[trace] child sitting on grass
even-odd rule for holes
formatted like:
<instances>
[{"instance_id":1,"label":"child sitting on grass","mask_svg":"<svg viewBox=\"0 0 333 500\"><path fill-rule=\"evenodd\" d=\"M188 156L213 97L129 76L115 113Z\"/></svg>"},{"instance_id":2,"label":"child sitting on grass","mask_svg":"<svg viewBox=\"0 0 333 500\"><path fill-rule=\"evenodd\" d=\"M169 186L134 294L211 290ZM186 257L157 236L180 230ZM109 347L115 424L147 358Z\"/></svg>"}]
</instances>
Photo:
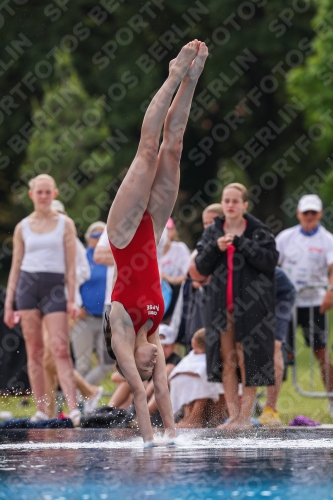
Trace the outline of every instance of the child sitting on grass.
<instances>
[{"instance_id":1,"label":"child sitting on grass","mask_svg":"<svg viewBox=\"0 0 333 500\"><path fill-rule=\"evenodd\" d=\"M175 416L184 406L184 418L175 426L179 428L197 428L205 426L205 409L209 400L213 400L218 401L221 394L223 394L223 388L222 383L216 383L208 382L206 370L205 337L205 328L201 328L195 332L192 338L191 343L193 350L174 368L169 377L171 402Z\"/></svg>"}]
</instances>

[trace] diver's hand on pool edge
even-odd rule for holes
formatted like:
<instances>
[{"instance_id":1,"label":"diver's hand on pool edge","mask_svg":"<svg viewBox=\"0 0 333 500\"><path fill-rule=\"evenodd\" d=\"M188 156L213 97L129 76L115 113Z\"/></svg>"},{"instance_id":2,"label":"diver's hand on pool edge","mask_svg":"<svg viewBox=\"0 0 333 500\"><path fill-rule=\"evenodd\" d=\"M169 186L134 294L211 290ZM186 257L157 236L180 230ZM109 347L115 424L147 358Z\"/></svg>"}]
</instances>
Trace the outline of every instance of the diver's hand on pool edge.
<instances>
[{"instance_id":1,"label":"diver's hand on pool edge","mask_svg":"<svg viewBox=\"0 0 333 500\"><path fill-rule=\"evenodd\" d=\"M145 449L149 449L155 447L156 447L159 445L153 440L149 441L144 441L144 447Z\"/></svg>"},{"instance_id":2,"label":"diver's hand on pool edge","mask_svg":"<svg viewBox=\"0 0 333 500\"><path fill-rule=\"evenodd\" d=\"M165 438L174 438L176 435L176 431L174 426L173 426L169 428L166 428L164 434Z\"/></svg>"},{"instance_id":3,"label":"diver's hand on pool edge","mask_svg":"<svg viewBox=\"0 0 333 500\"><path fill-rule=\"evenodd\" d=\"M174 426L173 428L165 429L163 440L167 445L171 445L175 444L176 432Z\"/></svg>"},{"instance_id":4,"label":"diver's hand on pool edge","mask_svg":"<svg viewBox=\"0 0 333 500\"><path fill-rule=\"evenodd\" d=\"M164 442L166 443L164 443L166 447L169 447L176 446L176 441L174 437L173 439L169 439Z\"/></svg>"}]
</instances>

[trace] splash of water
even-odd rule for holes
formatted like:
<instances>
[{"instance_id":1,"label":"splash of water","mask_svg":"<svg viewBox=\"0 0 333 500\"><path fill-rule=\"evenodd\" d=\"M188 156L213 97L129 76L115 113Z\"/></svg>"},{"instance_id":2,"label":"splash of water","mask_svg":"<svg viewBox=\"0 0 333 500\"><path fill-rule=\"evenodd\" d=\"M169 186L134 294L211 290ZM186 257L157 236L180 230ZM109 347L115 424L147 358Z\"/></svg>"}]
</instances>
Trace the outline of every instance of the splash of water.
<instances>
[{"instance_id":1,"label":"splash of water","mask_svg":"<svg viewBox=\"0 0 333 500\"><path fill-rule=\"evenodd\" d=\"M333 439L326 438L310 439L291 439L269 438L264 439L252 438L239 438L235 439L225 438L214 438L197 439L191 436L181 435L172 440L172 445L176 448L185 450L204 449L309 449L333 449ZM67 442L51 443L39 442L2 444L0 448L11 450L32 450L67 449L143 449L143 443L140 437L135 439L118 441ZM151 450L156 450L170 446L171 442L165 441L161 438L157 443L159 445Z\"/></svg>"}]
</instances>

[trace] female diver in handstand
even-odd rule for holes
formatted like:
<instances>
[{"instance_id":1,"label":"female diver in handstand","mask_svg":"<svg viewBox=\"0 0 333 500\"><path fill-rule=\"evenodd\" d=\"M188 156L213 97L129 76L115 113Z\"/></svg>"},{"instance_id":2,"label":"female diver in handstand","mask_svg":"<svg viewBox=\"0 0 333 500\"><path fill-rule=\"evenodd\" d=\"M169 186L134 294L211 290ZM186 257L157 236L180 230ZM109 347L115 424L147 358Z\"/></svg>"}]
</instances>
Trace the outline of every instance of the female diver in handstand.
<instances>
[{"instance_id":1,"label":"female diver in handstand","mask_svg":"<svg viewBox=\"0 0 333 500\"><path fill-rule=\"evenodd\" d=\"M133 393L138 422L145 445L153 444L153 431L151 426L143 380L153 377L156 401L164 423L166 436L172 439L175 435L174 421L165 368L165 359L159 339L158 329L164 310L156 253L156 246L176 201L179 185L179 166L182 149L182 141L195 88L208 54L208 49L204 43L194 40L183 47L175 60L170 62L168 77L149 105L144 118L137 153L119 189L110 209L107 225L107 229L116 269L111 299L112 307L109 319L109 328L105 328L105 339L109 355L117 360L118 368L129 384ZM163 142L159 148L159 141L163 125ZM180 83L179 88L172 103L172 97Z\"/></svg>"}]
</instances>

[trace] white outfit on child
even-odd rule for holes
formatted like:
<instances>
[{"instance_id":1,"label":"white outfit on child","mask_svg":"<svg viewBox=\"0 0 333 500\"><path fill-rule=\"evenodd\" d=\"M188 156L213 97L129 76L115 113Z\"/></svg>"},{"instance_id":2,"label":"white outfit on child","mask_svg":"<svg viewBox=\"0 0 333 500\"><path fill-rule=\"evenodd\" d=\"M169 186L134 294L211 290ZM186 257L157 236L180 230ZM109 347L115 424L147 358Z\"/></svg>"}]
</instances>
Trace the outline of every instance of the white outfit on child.
<instances>
[{"instance_id":1,"label":"white outfit on child","mask_svg":"<svg viewBox=\"0 0 333 500\"><path fill-rule=\"evenodd\" d=\"M178 413L182 406L190 403L199 399L209 399L218 400L220 394L224 393L223 387L222 383L208 382L206 368L206 354L195 354L193 349L188 355L184 357L181 361L173 370L169 376L171 400L174 414ZM198 376L188 375L188 373L192 373Z\"/></svg>"}]
</instances>

